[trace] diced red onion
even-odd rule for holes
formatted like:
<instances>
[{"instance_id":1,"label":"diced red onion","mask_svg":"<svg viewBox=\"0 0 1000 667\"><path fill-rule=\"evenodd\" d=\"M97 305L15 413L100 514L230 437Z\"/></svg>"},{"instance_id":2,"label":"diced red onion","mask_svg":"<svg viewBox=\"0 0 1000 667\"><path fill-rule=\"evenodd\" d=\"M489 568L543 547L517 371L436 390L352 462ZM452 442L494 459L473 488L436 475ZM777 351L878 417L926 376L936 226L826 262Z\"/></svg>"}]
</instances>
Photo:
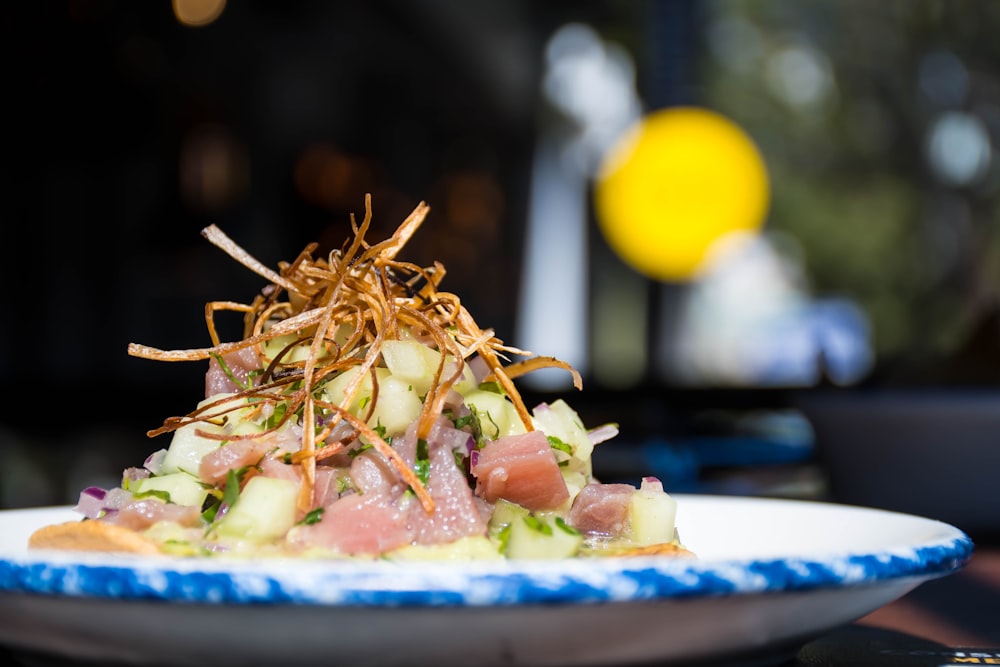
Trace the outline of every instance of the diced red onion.
<instances>
[{"instance_id":1,"label":"diced red onion","mask_svg":"<svg viewBox=\"0 0 1000 667\"><path fill-rule=\"evenodd\" d=\"M128 467L123 472L123 480L129 482L136 481L150 477L151 473L149 469L144 468Z\"/></svg>"},{"instance_id":2,"label":"diced red onion","mask_svg":"<svg viewBox=\"0 0 1000 667\"><path fill-rule=\"evenodd\" d=\"M85 496L89 498L94 498L102 502L108 492L102 488L94 486L89 486L81 492L81 497Z\"/></svg>"},{"instance_id":3,"label":"diced red onion","mask_svg":"<svg viewBox=\"0 0 1000 667\"><path fill-rule=\"evenodd\" d=\"M617 436L619 432L617 425L613 424L604 424L588 431L588 436L592 444L596 445L611 439Z\"/></svg>"},{"instance_id":4,"label":"diced red onion","mask_svg":"<svg viewBox=\"0 0 1000 667\"><path fill-rule=\"evenodd\" d=\"M443 427L438 429L438 436L440 439L440 444L463 454L468 453L470 440L474 441L469 433L465 431L448 427Z\"/></svg>"},{"instance_id":5,"label":"diced red onion","mask_svg":"<svg viewBox=\"0 0 1000 667\"><path fill-rule=\"evenodd\" d=\"M469 409L465 407L464 398L459 392L453 389L450 389L446 396L443 407L447 409L450 409L454 412L456 417L464 416L469 413Z\"/></svg>"},{"instance_id":6,"label":"diced red onion","mask_svg":"<svg viewBox=\"0 0 1000 667\"><path fill-rule=\"evenodd\" d=\"M467 360L469 367L473 372L473 374L477 383L481 383L485 377L489 375L491 371L485 361L479 355Z\"/></svg>"},{"instance_id":7,"label":"diced red onion","mask_svg":"<svg viewBox=\"0 0 1000 667\"><path fill-rule=\"evenodd\" d=\"M657 477L650 476L642 477L640 490L654 492L663 492L664 490L662 483Z\"/></svg>"},{"instance_id":8,"label":"diced red onion","mask_svg":"<svg viewBox=\"0 0 1000 667\"><path fill-rule=\"evenodd\" d=\"M341 419L333 428L327 438L327 442L338 442L346 440L355 433L355 429L353 425L345 419Z\"/></svg>"},{"instance_id":9,"label":"diced red onion","mask_svg":"<svg viewBox=\"0 0 1000 667\"><path fill-rule=\"evenodd\" d=\"M166 449L161 449L152 453L144 462L143 467L151 473L156 475L160 472L163 460L166 455L167 451Z\"/></svg>"},{"instance_id":10,"label":"diced red onion","mask_svg":"<svg viewBox=\"0 0 1000 667\"><path fill-rule=\"evenodd\" d=\"M79 500L74 510L87 518L94 519L102 515L104 511L104 500L107 495L107 491L101 488L92 486L85 489L80 493Z\"/></svg>"}]
</instances>

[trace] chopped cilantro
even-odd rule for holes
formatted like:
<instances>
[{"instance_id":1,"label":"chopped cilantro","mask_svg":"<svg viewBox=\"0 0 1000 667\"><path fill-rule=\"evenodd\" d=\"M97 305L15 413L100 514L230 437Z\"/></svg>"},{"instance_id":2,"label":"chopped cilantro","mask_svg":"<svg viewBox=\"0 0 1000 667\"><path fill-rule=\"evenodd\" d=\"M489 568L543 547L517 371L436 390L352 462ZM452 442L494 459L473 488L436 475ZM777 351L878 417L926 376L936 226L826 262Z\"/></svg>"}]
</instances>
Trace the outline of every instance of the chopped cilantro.
<instances>
[{"instance_id":1,"label":"chopped cilantro","mask_svg":"<svg viewBox=\"0 0 1000 667\"><path fill-rule=\"evenodd\" d=\"M236 503L239 496L240 486L241 479L246 475L247 468L230 469L227 473L223 496L222 503L230 506Z\"/></svg>"},{"instance_id":2,"label":"chopped cilantro","mask_svg":"<svg viewBox=\"0 0 1000 667\"><path fill-rule=\"evenodd\" d=\"M273 412L265 421L264 425L265 429L269 429L276 428L282 420L287 412L288 404L284 402L276 404Z\"/></svg>"},{"instance_id":3,"label":"chopped cilantro","mask_svg":"<svg viewBox=\"0 0 1000 667\"><path fill-rule=\"evenodd\" d=\"M485 391L502 395L505 395L505 392L499 382L493 381L483 382L478 385L478 388Z\"/></svg>"},{"instance_id":4,"label":"chopped cilantro","mask_svg":"<svg viewBox=\"0 0 1000 667\"><path fill-rule=\"evenodd\" d=\"M504 524L499 530L496 535L499 543L499 551L502 553L507 554L511 529L510 524Z\"/></svg>"},{"instance_id":5,"label":"chopped cilantro","mask_svg":"<svg viewBox=\"0 0 1000 667\"><path fill-rule=\"evenodd\" d=\"M555 519L555 525L567 534L576 536L581 534L579 530L570 525L561 517L557 516Z\"/></svg>"},{"instance_id":6,"label":"chopped cilantro","mask_svg":"<svg viewBox=\"0 0 1000 667\"><path fill-rule=\"evenodd\" d=\"M210 498L210 501L201 513L201 516L204 521L211 524L215 519L221 506L220 500L216 498Z\"/></svg>"},{"instance_id":7,"label":"chopped cilantro","mask_svg":"<svg viewBox=\"0 0 1000 667\"><path fill-rule=\"evenodd\" d=\"M493 438L498 438L500 434L500 429L498 425L487 411L479 411L474 404L469 407L475 419L472 423L473 434L476 440L478 450L481 449L486 445L487 436L483 428L483 420L484 416L492 426Z\"/></svg>"},{"instance_id":8,"label":"chopped cilantro","mask_svg":"<svg viewBox=\"0 0 1000 667\"><path fill-rule=\"evenodd\" d=\"M348 450L348 456L353 459L355 457L373 448L373 444L362 442L360 446L354 449Z\"/></svg>"},{"instance_id":9,"label":"chopped cilantro","mask_svg":"<svg viewBox=\"0 0 1000 667\"><path fill-rule=\"evenodd\" d=\"M565 453L571 455L573 454L573 450L572 446L559 438L555 436L547 436L548 442L551 448Z\"/></svg>"},{"instance_id":10,"label":"chopped cilantro","mask_svg":"<svg viewBox=\"0 0 1000 667\"><path fill-rule=\"evenodd\" d=\"M414 470L420 480L423 484L427 484L429 478L430 466L428 447L428 443L425 439L421 438L417 440L416 459L414 466Z\"/></svg>"},{"instance_id":11,"label":"chopped cilantro","mask_svg":"<svg viewBox=\"0 0 1000 667\"><path fill-rule=\"evenodd\" d=\"M325 508L319 507L309 511L299 523L303 525L312 525L321 521Z\"/></svg>"},{"instance_id":12,"label":"chopped cilantro","mask_svg":"<svg viewBox=\"0 0 1000 667\"><path fill-rule=\"evenodd\" d=\"M350 477L345 475L337 477L337 489L338 495L341 495L347 491L352 488L352 482Z\"/></svg>"},{"instance_id":13,"label":"chopped cilantro","mask_svg":"<svg viewBox=\"0 0 1000 667\"><path fill-rule=\"evenodd\" d=\"M171 503L170 495L168 491L152 489L147 491L133 494L136 499L141 499L151 497L157 498L167 503Z\"/></svg>"},{"instance_id":14,"label":"chopped cilantro","mask_svg":"<svg viewBox=\"0 0 1000 667\"><path fill-rule=\"evenodd\" d=\"M481 449L485 444L485 439L482 431L481 422L477 412L474 406L469 406L470 413L461 417L454 417L454 413L449 411L448 415L452 420L456 429L469 428L476 443L477 449Z\"/></svg>"},{"instance_id":15,"label":"chopped cilantro","mask_svg":"<svg viewBox=\"0 0 1000 667\"><path fill-rule=\"evenodd\" d=\"M535 516L530 514L522 519L528 527L535 531L545 535L552 535L553 531L551 525Z\"/></svg>"},{"instance_id":16,"label":"chopped cilantro","mask_svg":"<svg viewBox=\"0 0 1000 667\"><path fill-rule=\"evenodd\" d=\"M467 426L474 428L476 420L474 415L471 413L462 417L453 417L452 420L454 425L456 429L461 429Z\"/></svg>"}]
</instances>

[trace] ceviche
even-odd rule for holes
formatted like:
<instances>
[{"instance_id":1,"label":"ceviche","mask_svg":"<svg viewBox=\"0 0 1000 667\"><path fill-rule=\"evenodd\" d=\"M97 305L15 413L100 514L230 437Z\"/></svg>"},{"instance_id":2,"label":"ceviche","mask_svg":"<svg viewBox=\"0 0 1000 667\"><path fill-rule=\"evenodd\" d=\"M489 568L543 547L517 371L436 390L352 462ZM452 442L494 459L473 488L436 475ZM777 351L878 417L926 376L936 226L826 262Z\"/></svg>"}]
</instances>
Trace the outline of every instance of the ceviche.
<instances>
[{"instance_id":1,"label":"ceviche","mask_svg":"<svg viewBox=\"0 0 1000 667\"><path fill-rule=\"evenodd\" d=\"M490 328L482 329L455 294L440 289L446 267L416 265L397 258L430 210L421 202L388 239L372 243L365 238L373 216L368 196L362 221L351 218L352 237L326 257L314 257L315 243L275 270L266 267L213 225L202 236L269 283L250 303L209 302L204 313L212 345L201 349L163 350L131 343L128 354L150 360L207 362L204 396L188 414L170 418L148 435L169 437L169 445L151 454L141 466L125 468L118 488L85 488L76 507L81 520L41 528L30 537L32 548L108 550L184 556L263 555L405 559L556 558L638 554L686 554L675 532L676 503L656 478L646 478L638 485L599 482L592 473L592 448L618 434L614 423L587 429L576 412L562 399L527 407L513 381L540 368L563 369L581 389L580 374L565 362L505 345ZM242 313L245 333L239 341L221 341L214 319L219 311Z\"/></svg>"}]
</instances>

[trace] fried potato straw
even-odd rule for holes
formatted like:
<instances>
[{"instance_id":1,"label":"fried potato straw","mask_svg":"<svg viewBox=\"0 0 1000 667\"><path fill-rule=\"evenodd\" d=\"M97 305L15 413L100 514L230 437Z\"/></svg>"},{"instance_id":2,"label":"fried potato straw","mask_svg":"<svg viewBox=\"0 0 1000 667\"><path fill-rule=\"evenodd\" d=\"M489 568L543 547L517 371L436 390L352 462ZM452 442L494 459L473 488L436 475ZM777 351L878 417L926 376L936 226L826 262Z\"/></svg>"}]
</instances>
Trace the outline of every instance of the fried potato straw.
<instances>
[{"instance_id":1,"label":"fried potato straw","mask_svg":"<svg viewBox=\"0 0 1000 667\"><path fill-rule=\"evenodd\" d=\"M289 419L298 419L303 424L301 450L293 456L304 474L299 506L306 511L312 506L316 461L343 447L343 429L334 428L342 421L379 451L413 490L425 511L434 512L434 500L417 474L377 431L348 411L367 378L373 383L372 408L377 399L378 383L375 371L384 341L399 338L403 328L438 349L442 354L418 421L417 436L425 439L442 413L450 390L463 377L465 364L477 354L488 367L488 379L497 382L511 399L526 430L536 428L512 378L548 366L571 372L576 389L582 388L581 377L571 366L552 357L533 357L529 352L505 345L490 329L482 329L454 294L438 290L446 271L439 262L428 268L395 259L430 212L422 201L389 238L373 245L364 240L372 219L371 196L365 196L365 216L359 225L351 214L352 238L325 259L312 257L318 244L309 244L292 263L280 263L278 272L266 267L214 225L201 231L206 239L269 283L250 305L229 301L208 302L204 311L212 347L178 350L163 350L134 343L128 345L129 356L161 361L202 361L250 348L257 353L264 371L236 395L266 404L288 403L288 408L277 423L263 432L237 436L198 431L203 437L227 440L264 437L282 427ZM235 408L230 396L183 416L167 418L162 426L147 433L152 437L191 423L216 421ZM213 318L219 310L244 313L243 340L221 342ZM323 383L352 368L358 368L339 405L323 400ZM265 354L264 343L294 334L295 342L276 355ZM309 344L305 361L284 360L291 347ZM509 355L532 357L507 366Z\"/></svg>"}]
</instances>

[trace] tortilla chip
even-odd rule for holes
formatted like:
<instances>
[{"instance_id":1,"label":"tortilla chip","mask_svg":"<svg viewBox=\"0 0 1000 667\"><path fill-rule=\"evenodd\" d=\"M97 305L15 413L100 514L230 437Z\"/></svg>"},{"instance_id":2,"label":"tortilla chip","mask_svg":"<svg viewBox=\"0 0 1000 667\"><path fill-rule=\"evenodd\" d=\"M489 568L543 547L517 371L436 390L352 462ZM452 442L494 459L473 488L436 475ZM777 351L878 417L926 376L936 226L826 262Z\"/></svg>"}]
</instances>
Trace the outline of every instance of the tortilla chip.
<instances>
[{"instance_id":1,"label":"tortilla chip","mask_svg":"<svg viewBox=\"0 0 1000 667\"><path fill-rule=\"evenodd\" d=\"M665 555L681 557L695 557L692 552L677 544L673 543L663 543L644 546L640 546L627 548L615 553L616 556L636 556Z\"/></svg>"},{"instance_id":2,"label":"tortilla chip","mask_svg":"<svg viewBox=\"0 0 1000 667\"><path fill-rule=\"evenodd\" d=\"M135 531L116 525L94 520L86 520L50 525L39 529L30 536L28 546L33 549L53 549L79 551L118 552L151 555L161 553L156 544Z\"/></svg>"},{"instance_id":3,"label":"tortilla chip","mask_svg":"<svg viewBox=\"0 0 1000 667\"><path fill-rule=\"evenodd\" d=\"M585 555L603 557L661 556L686 557L695 558L696 554L676 543L660 543L643 546L624 546L620 545L608 546L600 546L586 551Z\"/></svg>"}]
</instances>

